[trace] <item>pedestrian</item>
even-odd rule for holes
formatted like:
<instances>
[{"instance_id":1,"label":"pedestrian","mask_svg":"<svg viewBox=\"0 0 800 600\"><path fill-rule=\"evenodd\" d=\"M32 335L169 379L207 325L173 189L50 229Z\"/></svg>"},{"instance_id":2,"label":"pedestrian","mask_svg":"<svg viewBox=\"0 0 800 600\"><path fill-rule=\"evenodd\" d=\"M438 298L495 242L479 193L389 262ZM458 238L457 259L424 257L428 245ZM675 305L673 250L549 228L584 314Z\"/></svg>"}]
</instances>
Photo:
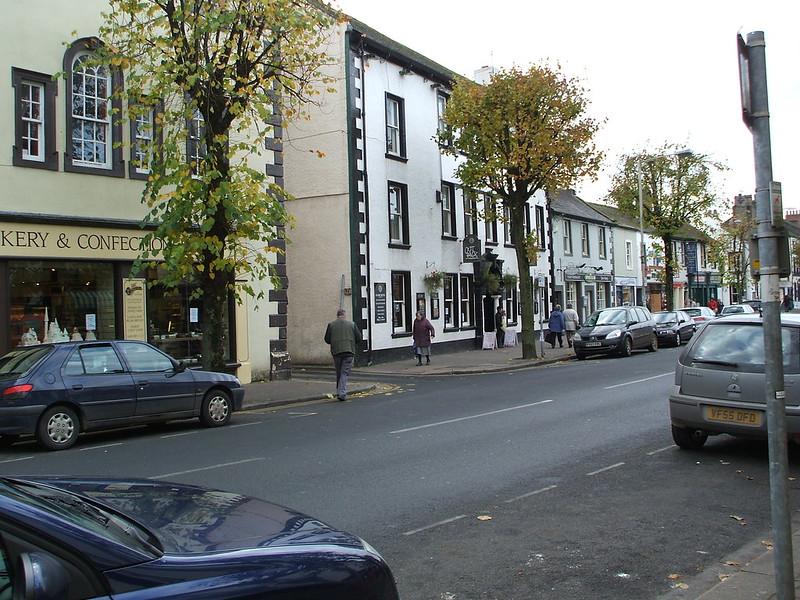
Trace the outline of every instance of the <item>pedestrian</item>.
<instances>
[{"instance_id":1,"label":"pedestrian","mask_svg":"<svg viewBox=\"0 0 800 600\"><path fill-rule=\"evenodd\" d=\"M561 305L556 305L554 309L550 314L548 322L548 326L551 336L550 340L551 348L555 348L556 337L559 343L559 346L563 348L563 338L562 336L565 329L565 322L564 315L561 311Z\"/></svg>"},{"instance_id":2,"label":"pedestrian","mask_svg":"<svg viewBox=\"0 0 800 600\"><path fill-rule=\"evenodd\" d=\"M711 297L707 303L707 307L711 309L715 313L717 313L718 305L717 300L713 297Z\"/></svg>"},{"instance_id":3,"label":"pedestrian","mask_svg":"<svg viewBox=\"0 0 800 600\"><path fill-rule=\"evenodd\" d=\"M413 325L412 332L417 362L417 366L422 366L422 357L426 356L426 364L430 364L430 355L432 339L436 335L433 327L422 311L417 311Z\"/></svg>"},{"instance_id":4,"label":"pedestrian","mask_svg":"<svg viewBox=\"0 0 800 600\"><path fill-rule=\"evenodd\" d=\"M787 312L792 310L793 308L793 302L791 298L787 293L783 298L781 305L783 311Z\"/></svg>"},{"instance_id":5,"label":"pedestrian","mask_svg":"<svg viewBox=\"0 0 800 600\"><path fill-rule=\"evenodd\" d=\"M496 335L497 347L504 347L505 332L504 327L504 318L505 312L502 307L499 303L494 318Z\"/></svg>"},{"instance_id":6,"label":"pedestrian","mask_svg":"<svg viewBox=\"0 0 800 600\"><path fill-rule=\"evenodd\" d=\"M339 401L346 401L347 380L352 368L354 357L362 340L361 333L353 322L346 319L346 312L342 309L338 309L336 320L328 323L324 338L325 342L330 345L330 349L333 356L336 373L336 394Z\"/></svg>"},{"instance_id":7,"label":"pedestrian","mask_svg":"<svg viewBox=\"0 0 800 600\"><path fill-rule=\"evenodd\" d=\"M569 348L573 346L572 342L575 334L580 326L578 313L573 308L572 304L568 302L566 310L563 311L563 317L564 319L566 336Z\"/></svg>"}]
</instances>

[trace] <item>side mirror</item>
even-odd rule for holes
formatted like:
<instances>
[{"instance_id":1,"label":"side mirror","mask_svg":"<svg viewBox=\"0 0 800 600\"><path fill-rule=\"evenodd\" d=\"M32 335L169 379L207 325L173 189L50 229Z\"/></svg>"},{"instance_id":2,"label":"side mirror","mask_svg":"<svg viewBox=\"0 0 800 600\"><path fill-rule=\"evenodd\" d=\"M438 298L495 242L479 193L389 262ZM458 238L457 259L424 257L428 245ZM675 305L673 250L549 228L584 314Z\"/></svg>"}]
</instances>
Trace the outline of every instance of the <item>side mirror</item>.
<instances>
[{"instance_id":1,"label":"side mirror","mask_svg":"<svg viewBox=\"0 0 800 600\"><path fill-rule=\"evenodd\" d=\"M175 365L174 370L176 373L180 373L184 372L187 368L186 364L182 361L180 361Z\"/></svg>"},{"instance_id":2,"label":"side mirror","mask_svg":"<svg viewBox=\"0 0 800 600\"><path fill-rule=\"evenodd\" d=\"M58 600L68 596L70 584L70 575L61 562L50 555L42 552L22 553L18 558L18 572L21 576L21 593L19 597L27 599L48 600Z\"/></svg>"}]
</instances>

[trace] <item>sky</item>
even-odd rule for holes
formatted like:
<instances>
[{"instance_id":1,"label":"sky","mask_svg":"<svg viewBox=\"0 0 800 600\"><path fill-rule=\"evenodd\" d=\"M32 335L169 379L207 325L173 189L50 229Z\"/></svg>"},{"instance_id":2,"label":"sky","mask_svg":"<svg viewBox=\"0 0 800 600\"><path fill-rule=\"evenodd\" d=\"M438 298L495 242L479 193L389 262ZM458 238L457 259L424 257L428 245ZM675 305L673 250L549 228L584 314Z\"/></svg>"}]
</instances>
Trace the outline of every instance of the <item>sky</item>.
<instances>
[{"instance_id":1,"label":"sky","mask_svg":"<svg viewBox=\"0 0 800 600\"><path fill-rule=\"evenodd\" d=\"M797 32L800 15L800 4L794 0L672 0L668 2L621 0L580 0L562 1L520 0L464 1L446 0L338 0L339 9L458 73L472 78L475 70L486 65L502 68L559 63L566 76L578 78L588 91L591 115L605 121L595 141L607 156L596 181L584 180L575 185L580 196L587 201L603 201L623 153L654 149L668 142L725 163L729 169L715 181L720 199L728 204L737 193L754 193L753 138L741 118L736 33L765 32L772 149L773 179L782 183L784 208L800 208L800 36Z\"/></svg>"}]
</instances>

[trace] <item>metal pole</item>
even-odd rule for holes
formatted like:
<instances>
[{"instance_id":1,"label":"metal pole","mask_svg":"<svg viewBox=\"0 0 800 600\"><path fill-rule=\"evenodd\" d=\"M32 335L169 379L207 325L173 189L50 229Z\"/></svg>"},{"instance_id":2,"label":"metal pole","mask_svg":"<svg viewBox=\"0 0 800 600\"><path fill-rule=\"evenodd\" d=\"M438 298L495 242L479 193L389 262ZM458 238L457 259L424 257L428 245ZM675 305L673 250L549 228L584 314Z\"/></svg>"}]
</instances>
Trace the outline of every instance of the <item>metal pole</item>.
<instances>
[{"instance_id":1,"label":"metal pole","mask_svg":"<svg viewBox=\"0 0 800 600\"><path fill-rule=\"evenodd\" d=\"M763 299L763 329L765 361L767 418L769 441L770 479L770 498L773 534L775 545L774 561L777 599L782 600L794 600L793 553L787 479L788 464L784 381L780 314L779 261L778 239L783 233L772 226L770 188L772 177L771 152L764 32L757 31L747 34L749 63L750 95L752 107L750 128L753 136L756 188L757 237L760 260L760 280Z\"/></svg>"},{"instance_id":2,"label":"metal pole","mask_svg":"<svg viewBox=\"0 0 800 600\"><path fill-rule=\"evenodd\" d=\"M638 193L639 222L640 244L641 276L642 276L641 287L641 306L648 306L645 299L646 277L646 247L643 226L643 192L642 169L642 159L638 156L636 165L637 167Z\"/></svg>"}]
</instances>

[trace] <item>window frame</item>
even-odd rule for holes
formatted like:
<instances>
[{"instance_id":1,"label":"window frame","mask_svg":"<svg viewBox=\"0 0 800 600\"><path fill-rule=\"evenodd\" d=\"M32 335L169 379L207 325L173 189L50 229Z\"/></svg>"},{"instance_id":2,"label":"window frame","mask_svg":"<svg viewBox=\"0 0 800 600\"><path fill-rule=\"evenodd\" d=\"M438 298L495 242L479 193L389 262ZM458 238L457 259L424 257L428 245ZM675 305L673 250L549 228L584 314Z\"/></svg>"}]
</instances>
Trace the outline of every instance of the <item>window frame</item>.
<instances>
[{"instance_id":1,"label":"window frame","mask_svg":"<svg viewBox=\"0 0 800 600\"><path fill-rule=\"evenodd\" d=\"M391 271L391 289L392 319L392 337L406 337L412 334L412 309L411 286L411 273L408 271ZM402 314L405 322L401 326L397 326L395 322L395 305L400 304L403 308ZM404 297L398 300L395 297L395 277L401 278Z\"/></svg>"},{"instance_id":2,"label":"window frame","mask_svg":"<svg viewBox=\"0 0 800 600\"><path fill-rule=\"evenodd\" d=\"M12 147L12 165L50 170L58 170L59 163L56 145L55 101L58 91L57 83L49 75L12 66L12 86L14 90L14 143ZM25 126L22 108L22 85L27 83L39 86L42 90L41 106L40 110L42 119L40 144L42 148L42 160L26 158L23 153L23 142Z\"/></svg>"},{"instance_id":3,"label":"window frame","mask_svg":"<svg viewBox=\"0 0 800 600\"><path fill-rule=\"evenodd\" d=\"M463 189L462 193L463 201L462 200L464 219L464 236L471 235L478 235L478 222L477 193L471 190Z\"/></svg>"},{"instance_id":4,"label":"window frame","mask_svg":"<svg viewBox=\"0 0 800 600\"><path fill-rule=\"evenodd\" d=\"M507 294L505 300L506 308L505 306L507 324L516 326L518 322L519 292L517 287L514 287L507 291Z\"/></svg>"},{"instance_id":5,"label":"window frame","mask_svg":"<svg viewBox=\"0 0 800 600\"><path fill-rule=\"evenodd\" d=\"M498 239L497 216L497 199L493 198L490 194L483 194L484 212L484 225L485 243L488 245L496 245L499 243Z\"/></svg>"},{"instance_id":6,"label":"window frame","mask_svg":"<svg viewBox=\"0 0 800 600\"><path fill-rule=\"evenodd\" d=\"M563 240L563 250L565 255L573 256L572 231L571 226L573 222L569 219L562 219L563 226L563 230L562 234Z\"/></svg>"},{"instance_id":7,"label":"window frame","mask_svg":"<svg viewBox=\"0 0 800 600\"><path fill-rule=\"evenodd\" d=\"M108 66L110 87L109 94L109 114L107 147L108 157L107 167L86 165L72 159L72 134L74 123L72 107L73 97L72 89L73 69L74 62L81 56L87 54L91 55L94 48L102 44L97 38L82 38L72 43L64 54L63 63L63 70L66 75L66 91L64 101L65 109L65 135L64 172L70 172L123 178L125 174L125 166L122 153L122 106L120 95L114 92L124 90L124 80L122 70L118 67Z\"/></svg>"},{"instance_id":8,"label":"window frame","mask_svg":"<svg viewBox=\"0 0 800 600\"><path fill-rule=\"evenodd\" d=\"M626 268L631 269L633 268L633 246L631 240L625 240L625 260Z\"/></svg>"},{"instance_id":9,"label":"window frame","mask_svg":"<svg viewBox=\"0 0 800 600\"><path fill-rule=\"evenodd\" d=\"M407 161L404 99L391 93L385 92L385 109L384 113L385 121L385 134L386 138L385 155L388 158L405 161ZM397 152L390 150L390 128L397 131L398 142L399 148ZM389 119L390 115L389 110L390 103L394 103L396 107L397 124L390 124Z\"/></svg>"},{"instance_id":10,"label":"window frame","mask_svg":"<svg viewBox=\"0 0 800 600\"><path fill-rule=\"evenodd\" d=\"M165 373L175 369L176 364L173 359L159 349L147 343L134 340L120 340L117 344L119 349L119 353L123 358L130 374L157 373ZM148 350L160 355L170 364L169 368L157 370L137 370L134 366L133 362L129 360L129 356L124 349L133 347L134 346L140 346Z\"/></svg>"},{"instance_id":11,"label":"window frame","mask_svg":"<svg viewBox=\"0 0 800 600\"><path fill-rule=\"evenodd\" d=\"M137 164L138 159L137 156L139 150L137 142L138 138L137 131L137 123L136 119L129 118L130 153L128 167L128 175L130 179L147 180L152 172L152 168L143 168ZM157 120L158 115L163 113L163 107L160 102L151 107L149 113L152 125L150 143L151 163L157 151L163 142L163 129L158 125Z\"/></svg>"},{"instance_id":12,"label":"window frame","mask_svg":"<svg viewBox=\"0 0 800 600\"><path fill-rule=\"evenodd\" d=\"M408 193L407 185L393 181L387 181L387 201L388 227L388 245L393 248L410 249L409 228ZM400 239L392 239L392 224L393 216L391 198L393 188L399 191L400 199L399 205L400 211L399 215L400 221Z\"/></svg>"},{"instance_id":13,"label":"window frame","mask_svg":"<svg viewBox=\"0 0 800 600\"><path fill-rule=\"evenodd\" d=\"M446 130L446 124L444 121L444 112L446 109L447 104L449 100L449 96L439 90L436 95L437 121L437 134L442 135ZM450 144L442 144L446 146Z\"/></svg>"},{"instance_id":14,"label":"window frame","mask_svg":"<svg viewBox=\"0 0 800 600\"><path fill-rule=\"evenodd\" d=\"M598 254L599 258L603 259L607 259L607 247L606 226L598 226L598 247L599 245Z\"/></svg>"},{"instance_id":15,"label":"window frame","mask_svg":"<svg viewBox=\"0 0 800 600\"><path fill-rule=\"evenodd\" d=\"M207 147L205 143L206 127L205 117L197 107L192 114L191 118L186 119L186 163L191 165L195 163L192 167L192 175L197 176L199 172L199 167L202 162L207 156ZM196 135L192 135L195 130L197 131Z\"/></svg>"},{"instance_id":16,"label":"window frame","mask_svg":"<svg viewBox=\"0 0 800 600\"><path fill-rule=\"evenodd\" d=\"M442 238L453 240L457 239L457 222L455 200L455 184L446 181L442 181L440 194L442 218ZM446 197L449 205L449 210L445 210L446 201ZM445 224L448 224L450 231L446 231Z\"/></svg>"},{"instance_id":17,"label":"window frame","mask_svg":"<svg viewBox=\"0 0 800 600\"><path fill-rule=\"evenodd\" d=\"M474 329L476 316L475 313L474 290L474 284L473 275L460 273L459 276L459 308L460 330ZM464 316L464 309L465 303L468 310L467 320ZM466 282L466 294L462 287Z\"/></svg>"},{"instance_id":18,"label":"window frame","mask_svg":"<svg viewBox=\"0 0 800 600\"><path fill-rule=\"evenodd\" d=\"M443 327L445 331L450 330L457 330L459 326L460 307L459 296L458 297L460 281L458 273L445 273L445 278L443 284L443 296L445 313L443 318L444 320ZM447 314L448 303L450 306L450 312L451 318L448 323ZM448 283L450 290L450 297L447 296ZM456 306L459 306L459 311L455 311Z\"/></svg>"},{"instance_id":19,"label":"window frame","mask_svg":"<svg viewBox=\"0 0 800 600\"><path fill-rule=\"evenodd\" d=\"M537 205L535 207L536 229L538 238L539 250L546 251L546 245L545 222L546 220L544 207Z\"/></svg>"},{"instance_id":20,"label":"window frame","mask_svg":"<svg viewBox=\"0 0 800 600\"><path fill-rule=\"evenodd\" d=\"M581 237L581 251L583 257L590 257L590 229L588 223L583 222L580 223Z\"/></svg>"}]
</instances>

